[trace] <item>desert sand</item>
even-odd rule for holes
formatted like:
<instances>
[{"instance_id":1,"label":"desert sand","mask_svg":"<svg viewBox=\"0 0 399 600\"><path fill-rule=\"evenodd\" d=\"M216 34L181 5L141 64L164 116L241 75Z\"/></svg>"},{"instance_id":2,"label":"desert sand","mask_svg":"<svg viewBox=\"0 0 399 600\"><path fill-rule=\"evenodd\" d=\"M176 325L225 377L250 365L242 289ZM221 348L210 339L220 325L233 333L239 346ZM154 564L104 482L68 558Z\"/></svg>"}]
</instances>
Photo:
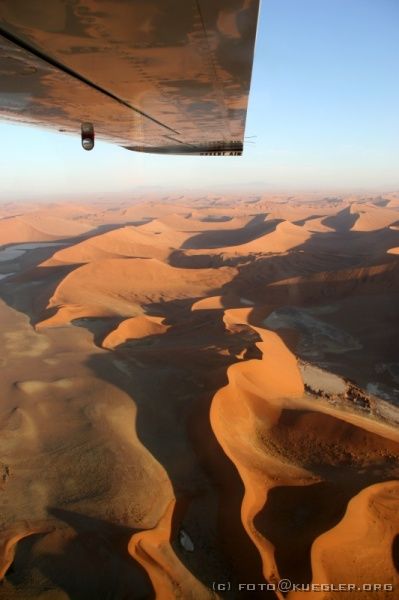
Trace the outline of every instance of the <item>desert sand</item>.
<instances>
[{"instance_id":1,"label":"desert sand","mask_svg":"<svg viewBox=\"0 0 399 600\"><path fill-rule=\"evenodd\" d=\"M146 196L110 202L10 203L0 206L0 598L7 600L97 600L251 598L346 600L392 600L399 592L399 196L394 192L377 196L271 195ZM322 584L356 586L351 590L319 589ZM277 584L287 578L298 587L282 591Z\"/></svg>"}]
</instances>

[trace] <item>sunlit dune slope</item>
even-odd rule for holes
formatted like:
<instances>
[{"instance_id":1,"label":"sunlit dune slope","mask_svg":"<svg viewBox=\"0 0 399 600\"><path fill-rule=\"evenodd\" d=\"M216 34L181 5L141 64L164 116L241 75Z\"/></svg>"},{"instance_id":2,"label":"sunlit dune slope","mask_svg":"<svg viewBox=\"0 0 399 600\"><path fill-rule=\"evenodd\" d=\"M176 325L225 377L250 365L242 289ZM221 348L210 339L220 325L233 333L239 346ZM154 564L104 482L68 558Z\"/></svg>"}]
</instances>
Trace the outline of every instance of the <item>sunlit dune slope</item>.
<instances>
[{"instance_id":1,"label":"sunlit dune slope","mask_svg":"<svg viewBox=\"0 0 399 600\"><path fill-rule=\"evenodd\" d=\"M146 233L140 228L131 226L116 229L90 238L79 243L58 251L52 257L45 265L50 266L58 263L69 264L75 264L91 262L102 258L124 257L157 258L161 260L166 258L171 251L167 244L172 240L165 240L163 236L157 236Z\"/></svg>"},{"instance_id":2,"label":"sunlit dune slope","mask_svg":"<svg viewBox=\"0 0 399 600\"><path fill-rule=\"evenodd\" d=\"M392 210L388 208L370 205L368 204L351 204L351 213L358 217L352 228L353 231L372 231L385 228L399 220L399 210Z\"/></svg>"},{"instance_id":3,"label":"sunlit dune slope","mask_svg":"<svg viewBox=\"0 0 399 600\"><path fill-rule=\"evenodd\" d=\"M89 225L74 220L59 217L55 217L41 213L29 213L25 215L0 220L0 244L6 244L28 242L34 242L51 240L77 236L86 233L93 228Z\"/></svg>"},{"instance_id":4,"label":"sunlit dune slope","mask_svg":"<svg viewBox=\"0 0 399 600\"><path fill-rule=\"evenodd\" d=\"M155 239L159 238L159 243L167 245L171 247L178 247L183 244L186 239L190 236L190 233L180 231L170 226L161 220L157 219L154 219L138 227L141 233L150 234L156 243Z\"/></svg>"},{"instance_id":5,"label":"sunlit dune slope","mask_svg":"<svg viewBox=\"0 0 399 600\"><path fill-rule=\"evenodd\" d=\"M86 264L74 270L61 281L50 300L47 308L67 307L71 305L92 306L98 307L97 313L104 309L104 315L114 314L124 316L130 316L143 312L140 306L187 298L200 297L218 289L234 277L235 270L231 268L213 269L178 269L154 259L136 259L105 259Z\"/></svg>"}]
</instances>

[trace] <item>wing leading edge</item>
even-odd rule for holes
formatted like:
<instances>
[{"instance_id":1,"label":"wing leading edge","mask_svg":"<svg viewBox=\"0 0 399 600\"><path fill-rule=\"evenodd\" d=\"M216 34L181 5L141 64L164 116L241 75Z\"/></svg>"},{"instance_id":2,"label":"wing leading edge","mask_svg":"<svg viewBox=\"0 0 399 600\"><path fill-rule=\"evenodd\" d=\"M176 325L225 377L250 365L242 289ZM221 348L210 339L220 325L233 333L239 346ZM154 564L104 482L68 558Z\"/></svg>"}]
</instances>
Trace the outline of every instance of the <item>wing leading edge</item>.
<instances>
[{"instance_id":1,"label":"wing leading edge","mask_svg":"<svg viewBox=\"0 0 399 600\"><path fill-rule=\"evenodd\" d=\"M242 150L259 6L259 0L123 0L0 0L0 117L6 119L79 134L82 122L93 123L97 138L113 142L135 151L175 154L240 155Z\"/></svg>"}]
</instances>

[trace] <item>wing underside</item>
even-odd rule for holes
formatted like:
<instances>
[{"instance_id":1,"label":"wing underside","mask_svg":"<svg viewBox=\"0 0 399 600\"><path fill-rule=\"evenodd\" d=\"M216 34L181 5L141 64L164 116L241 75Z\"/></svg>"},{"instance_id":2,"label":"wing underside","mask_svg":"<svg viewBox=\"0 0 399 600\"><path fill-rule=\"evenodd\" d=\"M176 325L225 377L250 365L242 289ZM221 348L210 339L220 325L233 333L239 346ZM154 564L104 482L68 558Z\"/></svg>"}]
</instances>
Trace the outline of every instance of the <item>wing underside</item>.
<instances>
[{"instance_id":1,"label":"wing underside","mask_svg":"<svg viewBox=\"0 0 399 600\"><path fill-rule=\"evenodd\" d=\"M82 121L93 123L97 138L110 141L136 151L176 154L239 155L242 151L259 5L259 0L0 0L0 118L79 134Z\"/></svg>"}]
</instances>

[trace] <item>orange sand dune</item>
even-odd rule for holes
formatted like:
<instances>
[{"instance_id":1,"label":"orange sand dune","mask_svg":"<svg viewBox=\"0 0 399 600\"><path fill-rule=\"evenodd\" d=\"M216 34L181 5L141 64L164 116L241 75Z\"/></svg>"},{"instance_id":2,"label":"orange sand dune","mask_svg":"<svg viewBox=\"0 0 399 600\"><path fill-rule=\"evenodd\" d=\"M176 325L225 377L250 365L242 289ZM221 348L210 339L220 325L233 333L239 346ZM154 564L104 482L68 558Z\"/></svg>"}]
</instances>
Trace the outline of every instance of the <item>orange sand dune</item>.
<instances>
[{"instance_id":1,"label":"orange sand dune","mask_svg":"<svg viewBox=\"0 0 399 600\"><path fill-rule=\"evenodd\" d=\"M323 222L324 217L317 217L315 218L307 218L303 224L303 228L312 233L316 232L320 233L324 233L329 232L334 230Z\"/></svg>"},{"instance_id":2,"label":"orange sand dune","mask_svg":"<svg viewBox=\"0 0 399 600\"><path fill-rule=\"evenodd\" d=\"M103 234L92 237L79 243L60 250L54 254L50 260L42 264L49 266L59 263L70 264L91 262L100 259L118 257L122 256L127 257L156 258L163 260L169 255L170 251L165 240L160 236L154 236L144 233L140 228L134 227L123 227Z\"/></svg>"},{"instance_id":3,"label":"orange sand dune","mask_svg":"<svg viewBox=\"0 0 399 600\"><path fill-rule=\"evenodd\" d=\"M273 232L265 235L255 240L234 248L234 251L262 253L274 253L285 252L303 244L311 237L311 233L304 228L293 224L287 221L278 224ZM231 247L229 250L232 251Z\"/></svg>"},{"instance_id":4,"label":"orange sand dune","mask_svg":"<svg viewBox=\"0 0 399 600\"><path fill-rule=\"evenodd\" d=\"M357 215L358 217L352 228L353 231L372 231L384 228L398 221L399 219L399 210L392 210L388 208L374 206L367 204L362 204L360 205L355 203L351 205L351 213Z\"/></svg>"},{"instance_id":5,"label":"orange sand dune","mask_svg":"<svg viewBox=\"0 0 399 600\"><path fill-rule=\"evenodd\" d=\"M223 238L219 235L221 243L218 247L215 243L205 241L208 239L205 234L203 238L197 238L198 242L194 239L188 241L184 247L190 248L187 252L187 256L203 255L205 251L208 256L223 254L227 256L231 255L266 254L286 252L300 246L310 239L312 234L304 227L296 225L287 221L279 223L271 223L271 233L259 233L257 226L243 228L235 231L234 237L230 236L231 232L225 233L225 239L230 241L232 245L223 245ZM250 241L244 242L245 237L251 237ZM264 223L267 225L268 221Z\"/></svg>"},{"instance_id":6,"label":"orange sand dune","mask_svg":"<svg viewBox=\"0 0 399 600\"><path fill-rule=\"evenodd\" d=\"M274 218L292 221L311 219L316 215L322 218L331 214L335 214L337 210L334 206L325 205L325 206L310 204L303 203L295 204L295 201L281 204L270 203L267 207L270 211L267 219L272 219Z\"/></svg>"},{"instance_id":7,"label":"orange sand dune","mask_svg":"<svg viewBox=\"0 0 399 600\"><path fill-rule=\"evenodd\" d=\"M0 220L0 244L6 244L28 242L34 242L52 240L56 239L56 236L41 231L18 217L11 217L9 218Z\"/></svg>"},{"instance_id":8,"label":"orange sand dune","mask_svg":"<svg viewBox=\"0 0 399 600\"><path fill-rule=\"evenodd\" d=\"M147 223L139 226L139 231L147 234L151 234L153 239L158 239L164 244L169 244L170 246L175 248L181 246L190 235L189 233L179 231L168 225L161 220L157 219L153 219Z\"/></svg>"},{"instance_id":9,"label":"orange sand dune","mask_svg":"<svg viewBox=\"0 0 399 600\"><path fill-rule=\"evenodd\" d=\"M12 217L0 220L0 244L8 244L15 243L44 241L58 239L62 239L79 235L86 233L92 229L91 226L73 220L50 216L40 213L30 213L21 217Z\"/></svg>"},{"instance_id":10,"label":"orange sand dune","mask_svg":"<svg viewBox=\"0 0 399 600\"><path fill-rule=\"evenodd\" d=\"M143 305L202 296L219 288L234 277L235 270L231 268L213 269L178 269L153 259L144 259L106 259L89 263L74 270L60 283L49 302L48 308L57 308L71 305L96 306L98 315L101 310L105 317L111 310L114 315L129 316L141 313ZM160 288L160 281L164 282Z\"/></svg>"},{"instance_id":11,"label":"orange sand dune","mask_svg":"<svg viewBox=\"0 0 399 600\"><path fill-rule=\"evenodd\" d=\"M303 393L303 383L294 357L285 347L276 334L264 332L256 328L262 337L262 342L257 345L268 358L261 361L253 360L234 364L228 371L229 384L215 395L212 403L210 416L213 429L218 440L225 452L237 467L245 487L245 493L242 505L242 518L246 531L262 556L264 577L270 581L277 580L278 573L272 544L257 531L254 525L254 518L264 505L268 490L280 478L286 479L295 478L301 482L308 475L300 469L285 467L283 472L277 460L263 453L259 444L256 426L258 419L266 427L270 427L278 421L281 409L275 399L282 397L300 397ZM247 321L248 309L233 311L226 311L224 319L227 327ZM229 415L233 412L235 416L234 421L229 420ZM268 397L270 403L261 400ZM258 396L261 389L262 397Z\"/></svg>"},{"instance_id":12,"label":"orange sand dune","mask_svg":"<svg viewBox=\"0 0 399 600\"><path fill-rule=\"evenodd\" d=\"M23 221L29 225L39 230L45 234L61 238L79 235L86 233L92 229L91 226L80 222L75 219L49 215L47 212L39 212L37 213L30 213L29 215L22 217Z\"/></svg>"},{"instance_id":13,"label":"orange sand dune","mask_svg":"<svg viewBox=\"0 0 399 600\"><path fill-rule=\"evenodd\" d=\"M48 312L55 313L48 316L46 316L40 321L35 324L35 329L38 331L51 327L57 327L82 319L94 319L111 317L115 317L116 315L115 311L111 308L107 309L107 307L97 305L83 304L69 304L56 307L56 313L53 309Z\"/></svg>"},{"instance_id":14,"label":"orange sand dune","mask_svg":"<svg viewBox=\"0 0 399 600\"><path fill-rule=\"evenodd\" d=\"M165 332L168 330L168 326L163 324L164 319L161 317L156 317L141 315L129 319L125 319L118 327L106 336L102 343L103 348L112 349L129 340L135 340L144 338L153 335L157 335Z\"/></svg>"},{"instance_id":15,"label":"orange sand dune","mask_svg":"<svg viewBox=\"0 0 399 600\"><path fill-rule=\"evenodd\" d=\"M161 221L165 224L180 232L194 232L199 231L239 229L246 226L254 218L250 216L231 216L231 212L227 211L229 215L222 214L224 211L215 211L210 210L208 215L198 211L189 213L184 218L182 215L174 214L162 217Z\"/></svg>"}]
</instances>

